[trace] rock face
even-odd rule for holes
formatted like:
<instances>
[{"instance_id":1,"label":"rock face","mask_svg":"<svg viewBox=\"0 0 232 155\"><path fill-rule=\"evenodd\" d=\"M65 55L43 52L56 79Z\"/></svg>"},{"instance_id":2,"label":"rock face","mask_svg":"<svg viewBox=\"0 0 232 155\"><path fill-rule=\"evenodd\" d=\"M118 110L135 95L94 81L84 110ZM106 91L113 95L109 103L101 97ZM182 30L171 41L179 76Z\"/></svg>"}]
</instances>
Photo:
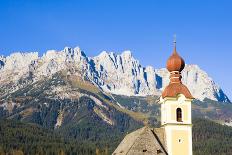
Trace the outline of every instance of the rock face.
<instances>
[{"instance_id":1,"label":"rock face","mask_svg":"<svg viewBox=\"0 0 232 155\"><path fill-rule=\"evenodd\" d=\"M14 53L6 57L0 56L0 85L12 84L12 89L9 91L14 91L30 82L32 83L38 81L39 79L51 76L58 72L65 71L69 75L73 74L78 75L82 78L90 81L104 91L114 94L131 96L134 95L142 96L151 95L160 95L162 90L169 83L169 72L165 69L155 69L151 66L145 67L141 66L138 60L135 59L130 51L124 51L122 54L118 55L104 51L96 57L87 57L83 51L78 47L74 48L65 47L62 51L49 50L40 58L37 53ZM217 84L202 70L196 65L187 65L182 73L183 79L182 78L183 83L187 85L194 97L200 100L204 100L206 98L217 101L226 102L230 102L227 96ZM22 84L18 82L25 78L28 80Z\"/></svg>"},{"instance_id":2,"label":"rock face","mask_svg":"<svg viewBox=\"0 0 232 155\"><path fill-rule=\"evenodd\" d=\"M140 65L138 60L134 59L130 51L126 51L124 52L120 55L116 55L113 53L106 53L105 51L100 54L100 55L93 58L99 78L104 82L99 85L106 91L110 91L111 93L123 95L127 94L128 95L146 95L157 94L159 90L156 90L155 81L154 75L155 75L154 69L152 67L148 67L144 68Z\"/></svg>"}]
</instances>

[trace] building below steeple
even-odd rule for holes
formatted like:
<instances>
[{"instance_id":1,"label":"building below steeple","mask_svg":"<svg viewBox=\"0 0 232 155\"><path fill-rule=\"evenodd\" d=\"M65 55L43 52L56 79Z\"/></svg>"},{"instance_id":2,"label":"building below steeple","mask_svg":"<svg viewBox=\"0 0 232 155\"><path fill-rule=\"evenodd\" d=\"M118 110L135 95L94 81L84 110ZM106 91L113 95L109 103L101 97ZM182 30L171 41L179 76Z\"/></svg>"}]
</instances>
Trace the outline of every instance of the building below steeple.
<instances>
[{"instance_id":1,"label":"building below steeple","mask_svg":"<svg viewBox=\"0 0 232 155\"><path fill-rule=\"evenodd\" d=\"M144 154L149 155L167 155L166 148L165 136L165 132L163 128L154 128L144 127L142 128L137 130L131 133L126 136L112 155L140 155Z\"/></svg>"}]
</instances>

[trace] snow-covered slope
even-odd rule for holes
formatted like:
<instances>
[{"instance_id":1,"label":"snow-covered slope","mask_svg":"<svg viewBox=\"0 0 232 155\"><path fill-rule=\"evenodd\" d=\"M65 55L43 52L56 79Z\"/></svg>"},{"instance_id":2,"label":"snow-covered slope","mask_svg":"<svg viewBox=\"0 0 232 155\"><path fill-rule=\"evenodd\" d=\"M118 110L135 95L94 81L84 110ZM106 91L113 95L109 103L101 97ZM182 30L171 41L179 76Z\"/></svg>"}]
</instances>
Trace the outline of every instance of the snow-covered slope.
<instances>
[{"instance_id":1,"label":"snow-covered slope","mask_svg":"<svg viewBox=\"0 0 232 155\"><path fill-rule=\"evenodd\" d=\"M131 51L124 51L122 54L118 55L112 52L108 53L104 51L96 57L87 57L83 51L78 47L74 48L65 47L62 51L49 50L40 58L37 53L15 53L6 57L0 56L0 85L11 84L13 88L11 91L17 90L20 79L25 78L30 79L31 82L35 82L39 79L48 77L60 71L64 71L71 75L72 74L78 75L84 79L89 80L104 91L115 94L131 96L132 95L144 96L149 95L160 95L162 90L169 83L169 74L166 69L155 69L151 66L143 67L132 55ZM228 102L230 101L219 86L208 76L206 72L202 70L196 65L187 65L182 74L183 76L183 83L187 85L194 97L200 100L207 98L217 101Z\"/></svg>"}]
</instances>

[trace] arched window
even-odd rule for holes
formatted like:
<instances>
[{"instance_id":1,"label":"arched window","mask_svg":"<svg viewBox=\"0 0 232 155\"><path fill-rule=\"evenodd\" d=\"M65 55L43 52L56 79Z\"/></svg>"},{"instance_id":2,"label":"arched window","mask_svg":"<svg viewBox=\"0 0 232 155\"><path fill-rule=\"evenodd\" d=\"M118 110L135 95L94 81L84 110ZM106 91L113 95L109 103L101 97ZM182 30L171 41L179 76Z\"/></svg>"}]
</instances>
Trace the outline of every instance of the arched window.
<instances>
[{"instance_id":1,"label":"arched window","mask_svg":"<svg viewBox=\"0 0 232 155\"><path fill-rule=\"evenodd\" d=\"M177 122L182 122L182 112L181 108L177 108L176 112L177 118Z\"/></svg>"}]
</instances>

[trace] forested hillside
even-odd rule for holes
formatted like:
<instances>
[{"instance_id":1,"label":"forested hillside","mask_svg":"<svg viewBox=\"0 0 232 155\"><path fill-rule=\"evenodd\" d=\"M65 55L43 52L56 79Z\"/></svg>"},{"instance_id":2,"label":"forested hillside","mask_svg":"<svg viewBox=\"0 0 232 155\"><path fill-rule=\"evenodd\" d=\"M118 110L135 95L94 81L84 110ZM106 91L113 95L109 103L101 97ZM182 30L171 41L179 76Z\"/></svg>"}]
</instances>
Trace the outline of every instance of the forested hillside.
<instances>
[{"instance_id":1,"label":"forested hillside","mask_svg":"<svg viewBox=\"0 0 232 155\"><path fill-rule=\"evenodd\" d=\"M80 141L77 139L69 137L64 139L64 136L49 130L43 128L33 124L23 123L18 121L8 120L0 120L0 155L6 155L4 154L13 155L43 155L47 154L56 155L73 154L87 155L94 154L97 152L101 153L106 152L107 154L107 148L106 150L98 148L90 141L86 142L84 141Z\"/></svg>"},{"instance_id":2,"label":"forested hillside","mask_svg":"<svg viewBox=\"0 0 232 155\"><path fill-rule=\"evenodd\" d=\"M84 128L80 129L81 128L74 130L77 132L81 132L81 135L85 137L81 139L76 135L80 134L67 134L67 128L59 130L58 132L54 132L40 127L37 125L25 123L20 122L11 120L0 120L0 155L4 155L8 153L10 155L29 155L33 154L42 155L47 154L62 155L64 154L71 155L106 154L110 154L116 148L118 144L122 139L125 136L126 132L111 132L108 130L99 126L94 126L94 124L82 124ZM221 155L232 155L232 128L215 123L208 120L202 119L194 119L193 134L193 147L194 155L210 155L214 154ZM97 137L98 133L102 138ZM93 133L90 134L89 130ZM84 138L88 137L87 140ZM70 126L71 130L73 128ZM91 128L94 130L89 129Z\"/></svg>"},{"instance_id":3,"label":"forested hillside","mask_svg":"<svg viewBox=\"0 0 232 155\"><path fill-rule=\"evenodd\" d=\"M193 147L194 155L231 155L232 153L232 128L230 127L221 125L214 122L203 119L194 119L193 124Z\"/></svg>"}]
</instances>

